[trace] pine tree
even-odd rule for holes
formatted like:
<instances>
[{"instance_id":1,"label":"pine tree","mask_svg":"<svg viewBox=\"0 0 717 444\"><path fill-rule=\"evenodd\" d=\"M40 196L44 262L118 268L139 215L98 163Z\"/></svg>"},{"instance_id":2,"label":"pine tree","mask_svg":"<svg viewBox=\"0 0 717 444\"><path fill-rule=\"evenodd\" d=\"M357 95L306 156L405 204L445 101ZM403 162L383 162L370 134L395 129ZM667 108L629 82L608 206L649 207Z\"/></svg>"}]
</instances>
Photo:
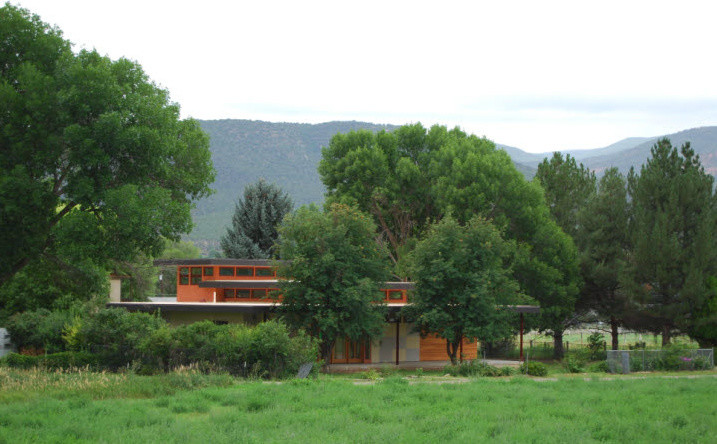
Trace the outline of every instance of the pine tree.
<instances>
[{"instance_id":1,"label":"pine tree","mask_svg":"<svg viewBox=\"0 0 717 444\"><path fill-rule=\"evenodd\" d=\"M291 198L277 186L261 179L245 188L243 198L239 199L232 220L232 226L227 229L227 233L221 238L221 245L224 255L231 258L263 259L270 258L273 254L274 244L278 237L277 228L285 216L292 210L293 204Z\"/></svg>"},{"instance_id":2,"label":"pine tree","mask_svg":"<svg viewBox=\"0 0 717 444\"><path fill-rule=\"evenodd\" d=\"M589 198L584 208L578 214L578 228L576 240L580 254L581 275L584 281L581 297L578 304L579 310L595 311L600 318L608 320L611 327L612 349L618 350L618 328L621 323L627 304L626 295L619 282L619 277L624 267L629 245L627 227L629 212L625 177L615 167L606 171L600 182L598 192Z\"/></svg>"},{"instance_id":3,"label":"pine tree","mask_svg":"<svg viewBox=\"0 0 717 444\"><path fill-rule=\"evenodd\" d=\"M632 169L629 178L629 193L632 200L633 214L630 224L632 249L629 268L624 281L642 304L640 327L663 333L663 345L669 344L672 332L679 331L695 334L694 327L702 322L708 314L712 292L708 283L717 271L717 248L715 234L717 230L717 208L712 177L705 173L698 157L687 143L678 150L664 137L651 150L652 156L642 168L638 176Z\"/></svg>"}]
</instances>

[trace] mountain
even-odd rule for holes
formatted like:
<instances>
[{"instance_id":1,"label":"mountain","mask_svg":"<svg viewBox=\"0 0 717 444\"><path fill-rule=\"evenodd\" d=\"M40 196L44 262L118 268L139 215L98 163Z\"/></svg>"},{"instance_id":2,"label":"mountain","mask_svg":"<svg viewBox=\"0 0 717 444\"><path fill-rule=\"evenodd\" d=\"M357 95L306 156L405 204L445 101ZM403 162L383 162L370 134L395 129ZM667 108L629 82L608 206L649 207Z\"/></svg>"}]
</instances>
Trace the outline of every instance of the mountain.
<instances>
[{"instance_id":1,"label":"mountain","mask_svg":"<svg viewBox=\"0 0 717 444\"><path fill-rule=\"evenodd\" d=\"M216 172L216 181L211 187L217 191L212 195L197 202L193 215L195 227L189 238L206 252L218 248L218 241L231 221L237 199L247 185L261 178L278 185L291 196L296 206L323 201L324 189L317 172L317 166L321 156L321 148L327 145L334 134L363 129L374 131L393 130L396 126L353 121L331 122L317 124L283 123L230 119L220 120L198 121L210 137L210 148Z\"/></svg>"},{"instance_id":2,"label":"mountain","mask_svg":"<svg viewBox=\"0 0 717 444\"><path fill-rule=\"evenodd\" d=\"M374 131L393 131L397 126L350 121L315 124L283 123L243 120L198 121L211 138L211 151L217 175L214 185L215 194L197 202L193 215L195 229L189 236L205 253L218 248L218 241L231 221L236 201L246 185L263 178L278 185L290 194L296 206L323 201L324 189L317 172L322 147L327 145L334 134L363 129ZM632 137L602 148L566 151L589 168L599 173L612 166L616 166L626 173L632 165L640 167L650 155L650 149L658 137ZM666 135L676 147L688 141L700 156L706 171L717 177L717 127L702 127ZM498 148L505 150L512 158L517 168L528 178L533 177L540 162L553 153L528 153L515 147L497 144Z\"/></svg>"}]
</instances>

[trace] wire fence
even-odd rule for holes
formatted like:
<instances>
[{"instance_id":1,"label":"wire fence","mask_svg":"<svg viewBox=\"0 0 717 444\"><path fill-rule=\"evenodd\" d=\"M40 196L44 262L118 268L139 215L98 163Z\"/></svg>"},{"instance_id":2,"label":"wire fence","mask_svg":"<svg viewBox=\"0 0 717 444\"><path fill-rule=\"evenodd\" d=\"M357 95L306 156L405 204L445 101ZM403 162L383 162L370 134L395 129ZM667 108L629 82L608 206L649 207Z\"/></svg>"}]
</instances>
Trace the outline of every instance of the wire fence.
<instances>
[{"instance_id":1,"label":"wire fence","mask_svg":"<svg viewBox=\"0 0 717 444\"><path fill-rule=\"evenodd\" d=\"M674 370L706 370L714 368L714 349L679 349L643 350L607 350L607 360L608 368L611 373L621 373L625 374L637 371Z\"/></svg>"}]
</instances>

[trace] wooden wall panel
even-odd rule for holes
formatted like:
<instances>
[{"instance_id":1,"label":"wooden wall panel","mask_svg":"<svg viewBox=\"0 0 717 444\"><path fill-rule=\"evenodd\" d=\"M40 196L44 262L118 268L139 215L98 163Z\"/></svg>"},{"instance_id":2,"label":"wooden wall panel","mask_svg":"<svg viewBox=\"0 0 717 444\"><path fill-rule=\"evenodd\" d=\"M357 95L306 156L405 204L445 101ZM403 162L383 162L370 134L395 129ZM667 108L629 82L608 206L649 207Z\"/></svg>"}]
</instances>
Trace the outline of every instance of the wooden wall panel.
<instances>
[{"instance_id":1,"label":"wooden wall panel","mask_svg":"<svg viewBox=\"0 0 717 444\"><path fill-rule=\"evenodd\" d=\"M446 349L446 340L433 335L428 336L420 339L420 348L419 355L421 361L448 361L449 359ZM464 338L463 343L463 360L472 360L477 358L477 341L470 342Z\"/></svg>"}]
</instances>

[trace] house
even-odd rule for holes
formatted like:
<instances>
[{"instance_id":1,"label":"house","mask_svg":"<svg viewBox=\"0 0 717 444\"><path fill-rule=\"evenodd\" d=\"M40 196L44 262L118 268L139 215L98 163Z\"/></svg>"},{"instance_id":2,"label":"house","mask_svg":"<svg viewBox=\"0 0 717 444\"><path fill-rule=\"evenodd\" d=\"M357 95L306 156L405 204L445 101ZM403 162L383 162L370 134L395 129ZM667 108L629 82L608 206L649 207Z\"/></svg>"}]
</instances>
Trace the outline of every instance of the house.
<instances>
[{"instance_id":1,"label":"house","mask_svg":"<svg viewBox=\"0 0 717 444\"><path fill-rule=\"evenodd\" d=\"M184 260L156 260L155 266L176 266L177 293L176 300L159 302L121 302L116 294L107 306L121 307L132 311L159 312L169 323L178 324L209 320L219 323L238 323L255 324L269 319L275 315L278 302L269 296L271 292L279 289L276 273L269 260L227 259L188 259ZM445 340L435 336L422 337L414 330L413 325L400 316L400 309L409 303L408 293L414 286L409 282L386 282L382 289L389 312L382 337L374 341L352 341L345 339L336 342L330 364L373 363L403 363L448 360ZM462 359L475 359L477 355L477 343L464 340L461 346Z\"/></svg>"}]
</instances>

